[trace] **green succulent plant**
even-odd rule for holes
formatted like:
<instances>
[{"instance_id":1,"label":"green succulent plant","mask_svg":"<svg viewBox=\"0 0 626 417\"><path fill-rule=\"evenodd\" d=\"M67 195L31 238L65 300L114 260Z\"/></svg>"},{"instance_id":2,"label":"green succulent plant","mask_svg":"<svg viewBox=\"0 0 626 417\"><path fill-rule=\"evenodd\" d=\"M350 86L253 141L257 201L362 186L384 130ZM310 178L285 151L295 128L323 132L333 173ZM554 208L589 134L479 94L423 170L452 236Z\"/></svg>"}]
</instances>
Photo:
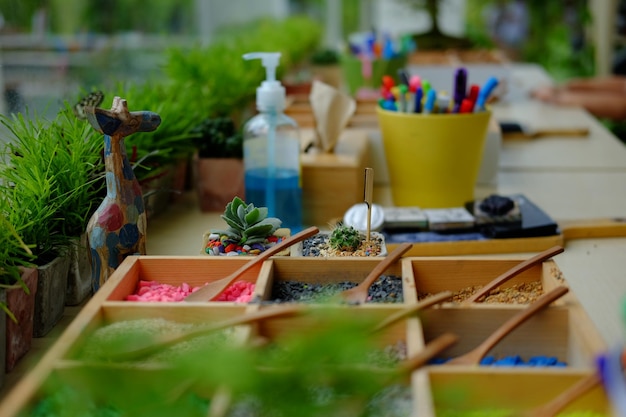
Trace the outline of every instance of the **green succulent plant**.
<instances>
[{"instance_id":1,"label":"green succulent plant","mask_svg":"<svg viewBox=\"0 0 626 417\"><path fill-rule=\"evenodd\" d=\"M352 226L341 225L332 230L329 240L329 245L334 249L342 251L354 251L358 249L365 236L358 230Z\"/></svg>"},{"instance_id":2,"label":"green succulent plant","mask_svg":"<svg viewBox=\"0 0 626 417\"><path fill-rule=\"evenodd\" d=\"M225 230L213 230L212 232L225 235L230 239L240 245L247 244L260 243L264 242L267 237L272 235L283 223L280 219L272 217L268 217L268 209L265 207L255 207L253 203L247 204L239 197L235 197L232 201L227 204L224 212L221 216L230 227Z\"/></svg>"}]
</instances>

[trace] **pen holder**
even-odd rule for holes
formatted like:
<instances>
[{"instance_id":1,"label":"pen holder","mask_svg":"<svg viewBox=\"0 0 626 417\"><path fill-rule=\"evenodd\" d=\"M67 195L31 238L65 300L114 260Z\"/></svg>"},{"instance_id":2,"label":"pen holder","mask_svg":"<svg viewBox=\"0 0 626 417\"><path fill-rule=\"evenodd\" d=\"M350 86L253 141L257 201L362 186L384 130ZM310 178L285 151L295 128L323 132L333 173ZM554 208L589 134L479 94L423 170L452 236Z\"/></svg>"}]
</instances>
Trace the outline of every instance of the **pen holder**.
<instances>
[{"instance_id":1,"label":"pen holder","mask_svg":"<svg viewBox=\"0 0 626 417\"><path fill-rule=\"evenodd\" d=\"M371 77L365 78L363 74L364 64L360 58L352 55L342 55L340 61L344 83L348 93L353 96L356 94L359 89L364 87L371 88L379 88L382 83L382 76L389 75L395 78L396 83L398 83L397 74L399 69L404 68L407 62L407 55L402 55L389 59L378 58L371 61Z\"/></svg>"},{"instance_id":2,"label":"pen holder","mask_svg":"<svg viewBox=\"0 0 626 417\"><path fill-rule=\"evenodd\" d=\"M395 112L377 108L377 112L388 171L393 201L395 206L418 206L422 208L443 208L463 206L466 202L474 199L474 190L481 163L488 124L491 116L490 111L464 114L428 114Z\"/></svg>"}]
</instances>

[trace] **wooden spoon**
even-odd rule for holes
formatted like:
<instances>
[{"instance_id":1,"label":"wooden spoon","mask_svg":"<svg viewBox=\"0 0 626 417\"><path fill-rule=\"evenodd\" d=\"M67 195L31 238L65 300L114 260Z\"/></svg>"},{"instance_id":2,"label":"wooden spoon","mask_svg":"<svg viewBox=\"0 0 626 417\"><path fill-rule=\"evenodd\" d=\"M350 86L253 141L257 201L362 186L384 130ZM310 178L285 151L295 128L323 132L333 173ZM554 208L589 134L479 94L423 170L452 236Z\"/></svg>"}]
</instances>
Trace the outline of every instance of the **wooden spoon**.
<instances>
[{"instance_id":1,"label":"wooden spoon","mask_svg":"<svg viewBox=\"0 0 626 417\"><path fill-rule=\"evenodd\" d=\"M534 303L530 304L524 309L512 317L501 326L477 347L470 351L447 362L445 364L460 365L478 365L482 359L493 347L509 333L534 315L542 310L555 300L561 297L569 291L568 287L560 286L538 298Z\"/></svg>"},{"instance_id":2,"label":"wooden spoon","mask_svg":"<svg viewBox=\"0 0 626 417\"><path fill-rule=\"evenodd\" d=\"M256 256L237 270L226 277L209 283L186 297L183 301L209 301L215 298L221 293L234 281L251 268L294 244L318 233L319 229L314 226L306 229L294 235L287 238Z\"/></svg>"},{"instance_id":3,"label":"wooden spoon","mask_svg":"<svg viewBox=\"0 0 626 417\"><path fill-rule=\"evenodd\" d=\"M399 368L401 372L409 373L419 368L428 363L433 358L443 351L456 343L460 339L457 335L450 333L444 333L427 344L422 351L400 363Z\"/></svg>"},{"instance_id":4,"label":"wooden spoon","mask_svg":"<svg viewBox=\"0 0 626 417\"><path fill-rule=\"evenodd\" d=\"M524 261L500 275L477 291L463 302L463 304L469 304L477 301L486 295L492 290L498 287L507 281L527 270L539 263L551 258L552 257L563 252L564 248L560 246L554 246Z\"/></svg>"},{"instance_id":5,"label":"wooden spoon","mask_svg":"<svg viewBox=\"0 0 626 417\"><path fill-rule=\"evenodd\" d=\"M389 316L375 327L372 331L372 333L379 331L398 321L414 314L422 310L452 298L454 294L450 291L443 291L432 296L426 298L414 305L399 311Z\"/></svg>"},{"instance_id":6,"label":"wooden spoon","mask_svg":"<svg viewBox=\"0 0 626 417\"><path fill-rule=\"evenodd\" d=\"M593 372L593 373L582 378L559 395L544 405L523 414L524 417L551 417L555 416L559 413L572 402L592 389L601 383L601 375L597 372Z\"/></svg>"},{"instance_id":7,"label":"wooden spoon","mask_svg":"<svg viewBox=\"0 0 626 417\"><path fill-rule=\"evenodd\" d=\"M403 243L399 245L381 261L377 265L359 285L350 289L342 291L340 294L344 301L350 303L359 304L363 303L367 300L369 288L389 266L397 260L412 247L412 243Z\"/></svg>"},{"instance_id":8,"label":"wooden spoon","mask_svg":"<svg viewBox=\"0 0 626 417\"><path fill-rule=\"evenodd\" d=\"M239 325L262 321L269 318L288 317L303 313L304 309L301 307L290 306L286 307L273 307L223 320L215 323L200 327L175 333L170 333L159 335L153 339L149 338L140 342L129 345L120 346L119 350L106 353L106 358L116 360L129 360L138 359L157 352L178 343L211 333L220 330Z\"/></svg>"}]
</instances>

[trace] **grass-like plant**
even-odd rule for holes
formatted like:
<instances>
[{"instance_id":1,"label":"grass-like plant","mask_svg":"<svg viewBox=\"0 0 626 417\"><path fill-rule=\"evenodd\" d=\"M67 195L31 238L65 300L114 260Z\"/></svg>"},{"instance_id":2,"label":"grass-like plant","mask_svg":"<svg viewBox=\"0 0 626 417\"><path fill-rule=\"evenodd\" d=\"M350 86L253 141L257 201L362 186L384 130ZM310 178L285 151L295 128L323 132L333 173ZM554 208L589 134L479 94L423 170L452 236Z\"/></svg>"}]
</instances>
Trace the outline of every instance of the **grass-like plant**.
<instances>
[{"instance_id":1,"label":"grass-like plant","mask_svg":"<svg viewBox=\"0 0 626 417\"><path fill-rule=\"evenodd\" d=\"M36 114L26 115L21 113L0 117L0 121L10 134L5 138L0 167L0 194L7 202L4 213L8 222L18 231L22 240L31 244L36 263L43 266L65 249L71 240L83 231L94 204L97 204L99 162L101 158L101 142L93 130L83 121L75 120L67 105L65 111L60 112L54 120L48 121Z\"/></svg>"},{"instance_id":2,"label":"grass-like plant","mask_svg":"<svg viewBox=\"0 0 626 417\"><path fill-rule=\"evenodd\" d=\"M278 416L394 416L411 414L396 403L376 404L376 397L390 386L399 385L408 388L409 377L396 366L401 358L389 352L371 331L375 321L371 318L358 317L354 314L337 314L336 310L317 309L307 313L309 327L291 329L272 336L265 345L240 344L235 337L227 337L233 333L214 334L183 343L180 347L184 354L172 347L175 352L168 356L162 352L139 362L122 362L88 357L84 366L76 366L68 373L59 372L53 375L46 386L47 391L25 416L38 417L53 417L65 415L118 416L165 416L178 415L203 417L208 415L273 417ZM130 321L126 331L118 325L109 340L126 347L136 335L137 326ZM224 412L217 414L220 404Z\"/></svg>"},{"instance_id":3,"label":"grass-like plant","mask_svg":"<svg viewBox=\"0 0 626 417\"><path fill-rule=\"evenodd\" d=\"M21 238L18 231L7 219L5 214L9 204L7 200L4 196L0 195L0 288L7 288L19 285L24 290L27 295L31 292L21 278L21 268L32 266L31 262L34 257L30 247ZM17 322L16 318L5 303L0 302L0 311L4 311L11 320Z\"/></svg>"},{"instance_id":4,"label":"grass-like plant","mask_svg":"<svg viewBox=\"0 0 626 417\"><path fill-rule=\"evenodd\" d=\"M137 132L125 138L125 143L131 164L135 164L135 174L139 181L152 176L162 167L173 164L177 159L190 157L194 150L193 138L197 135L190 131L202 118L202 108L191 101L190 92L178 88L172 83L167 80L153 80L143 83L119 83L113 91L105 91L105 99L100 107L110 109L113 98L117 96L127 99L130 111L150 110L160 115L162 122L154 132Z\"/></svg>"}]
</instances>

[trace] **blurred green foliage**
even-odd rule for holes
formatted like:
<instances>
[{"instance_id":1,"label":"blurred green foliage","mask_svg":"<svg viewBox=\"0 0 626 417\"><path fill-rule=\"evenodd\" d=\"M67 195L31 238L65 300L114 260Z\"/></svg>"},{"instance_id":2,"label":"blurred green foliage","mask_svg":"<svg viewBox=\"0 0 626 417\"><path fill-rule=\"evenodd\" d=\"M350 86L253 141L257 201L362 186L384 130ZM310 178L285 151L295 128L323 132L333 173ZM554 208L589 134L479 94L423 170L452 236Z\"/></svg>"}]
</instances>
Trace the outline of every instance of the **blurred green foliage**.
<instances>
[{"instance_id":1,"label":"blurred green foliage","mask_svg":"<svg viewBox=\"0 0 626 417\"><path fill-rule=\"evenodd\" d=\"M583 0L570 1L570 12L576 15L577 21L568 23L568 18L571 14L566 14L565 2L548 2L541 0L526 0L526 4L530 15L530 25L528 38L521 49L520 61L536 63L541 65L557 82L573 77L589 76L594 74L594 49L588 39L583 39L582 44L576 38L578 31L588 29L591 23L591 17L588 7L588 2ZM486 7L499 2L492 0L468 0L467 11L467 35L477 47L493 47L494 43L487 32L483 13Z\"/></svg>"}]
</instances>

